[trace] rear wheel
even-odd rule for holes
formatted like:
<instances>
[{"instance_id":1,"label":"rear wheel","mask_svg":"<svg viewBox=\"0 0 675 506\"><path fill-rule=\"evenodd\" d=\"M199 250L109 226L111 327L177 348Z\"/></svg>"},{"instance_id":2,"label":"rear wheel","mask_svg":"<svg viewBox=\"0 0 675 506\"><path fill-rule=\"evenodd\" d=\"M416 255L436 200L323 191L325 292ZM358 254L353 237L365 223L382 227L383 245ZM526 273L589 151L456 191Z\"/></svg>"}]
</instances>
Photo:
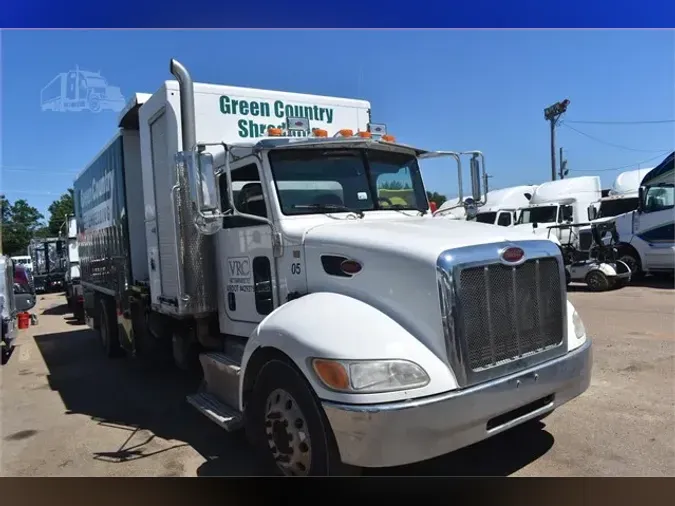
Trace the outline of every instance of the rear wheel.
<instances>
[{"instance_id":1,"label":"rear wheel","mask_svg":"<svg viewBox=\"0 0 675 506\"><path fill-rule=\"evenodd\" d=\"M99 333L102 346L107 357L111 358L119 356L121 353L117 330L117 324L115 320L113 320L113 314L110 307L112 305L105 299L101 299L99 303L100 324Z\"/></svg>"},{"instance_id":2,"label":"rear wheel","mask_svg":"<svg viewBox=\"0 0 675 506\"><path fill-rule=\"evenodd\" d=\"M246 429L262 460L272 473L290 476L358 475L359 469L347 466L341 462L335 439L330 426L316 397L304 378L293 366L279 359L274 359L264 365L259 373L249 402L246 407Z\"/></svg>"},{"instance_id":3,"label":"rear wheel","mask_svg":"<svg viewBox=\"0 0 675 506\"><path fill-rule=\"evenodd\" d=\"M605 291L610 288L611 284L607 276L602 272L598 270L594 270L587 274L586 279L586 283L591 291L598 292Z\"/></svg>"}]
</instances>

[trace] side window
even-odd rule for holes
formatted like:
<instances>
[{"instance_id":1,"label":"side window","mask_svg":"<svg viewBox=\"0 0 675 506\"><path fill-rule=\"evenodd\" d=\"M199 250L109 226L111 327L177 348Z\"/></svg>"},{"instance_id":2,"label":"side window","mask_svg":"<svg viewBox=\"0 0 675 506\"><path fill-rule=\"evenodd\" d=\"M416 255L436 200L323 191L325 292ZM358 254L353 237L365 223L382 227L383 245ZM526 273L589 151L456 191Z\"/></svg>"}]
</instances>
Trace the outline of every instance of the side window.
<instances>
[{"instance_id":1,"label":"side window","mask_svg":"<svg viewBox=\"0 0 675 506\"><path fill-rule=\"evenodd\" d=\"M645 198L645 202L644 211L648 213L651 212L655 212L668 209L672 209L674 207L675 199L675 187L671 186L660 186L658 187L652 187L648 189Z\"/></svg>"},{"instance_id":2,"label":"side window","mask_svg":"<svg viewBox=\"0 0 675 506\"><path fill-rule=\"evenodd\" d=\"M252 266L254 285L256 311L262 315L267 315L271 313L273 309L272 283L271 268L270 262L268 258L263 256L253 258Z\"/></svg>"},{"instance_id":3,"label":"side window","mask_svg":"<svg viewBox=\"0 0 675 506\"><path fill-rule=\"evenodd\" d=\"M512 222L511 217L511 213L509 212L501 212L498 218L498 223L496 223L500 226L510 226Z\"/></svg>"},{"instance_id":4,"label":"side window","mask_svg":"<svg viewBox=\"0 0 675 506\"><path fill-rule=\"evenodd\" d=\"M267 217L267 210L257 165L255 164L248 164L231 171L233 190L234 204L237 210L243 213L254 215L262 217ZM223 219L223 228L235 228L261 225L261 222L247 218L237 217L231 217ZM221 175L219 179L219 188L221 203L221 209L226 210L231 207L228 199L227 184L227 179L225 175Z\"/></svg>"},{"instance_id":5,"label":"side window","mask_svg":"<svg viewBox=\"0 0 675 506\"><path fill-rule=\"evenodd\" d=\"M573 206L569 205L564 205L559 207L558 223L561 223L569 221L573 221Z\"/></svg>"}]
</instances>

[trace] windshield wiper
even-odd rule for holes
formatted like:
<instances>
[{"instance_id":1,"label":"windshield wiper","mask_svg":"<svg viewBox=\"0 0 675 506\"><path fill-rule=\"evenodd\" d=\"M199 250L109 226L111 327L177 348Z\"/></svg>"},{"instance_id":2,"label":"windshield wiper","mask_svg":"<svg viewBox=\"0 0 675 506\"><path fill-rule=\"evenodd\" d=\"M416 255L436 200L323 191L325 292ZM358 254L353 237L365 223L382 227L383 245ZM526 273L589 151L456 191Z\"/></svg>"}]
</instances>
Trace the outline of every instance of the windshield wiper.
<instances>
[{"instance_id":1,"label":"windshield wiper","mask_svg":"<svg viewBox=\"0 0 675 506\"><path fill-rule=\"evenodd\" d=\"M322 211L340 211L349 212L357 214L361 218L365 217L363 211L359 209L353 209L346 206L334 204L313 204L295 205L291 206L295 209L308 209Z\"/></svg>"},{"instance_id":2,"label":"windshield wiper","mask_svg":"<svg viewBox=\"0 0 675 506\"><path fill-rule=\"evenodd\" d=\"M380 207L381 210L388 210L390 209L400 211L416 211L422 215L423 215L425 211L424 210L417 207L411 207L406 205L400 204L393 204L386 207Z\"/></svg>"}]
</instances>

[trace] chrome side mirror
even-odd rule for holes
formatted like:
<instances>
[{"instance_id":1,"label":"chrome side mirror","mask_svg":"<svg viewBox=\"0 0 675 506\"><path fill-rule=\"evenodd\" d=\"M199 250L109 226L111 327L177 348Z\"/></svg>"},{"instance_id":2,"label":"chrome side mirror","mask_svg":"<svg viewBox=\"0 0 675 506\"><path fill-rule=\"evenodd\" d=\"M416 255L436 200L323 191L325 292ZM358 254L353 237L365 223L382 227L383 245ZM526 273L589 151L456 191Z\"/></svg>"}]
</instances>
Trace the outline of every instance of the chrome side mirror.
<instances>
[{"instance_id":1,"label":"chrome side mirror","mask_svg":"<svg viewBox=\"0 0 675 506\"><path fill-rule=\"evenodd\" d=\"M193 219L199 232L205 235L211 235L217 232L222 227L214 170L213 156L206 152L198 153L194 151L179 152L176 156L176 183L173 188L172 198L175 210L177 205L175 192L180 191L183 181L187 180L188 196L191 206Z\"/></svg>"}]
</instances>

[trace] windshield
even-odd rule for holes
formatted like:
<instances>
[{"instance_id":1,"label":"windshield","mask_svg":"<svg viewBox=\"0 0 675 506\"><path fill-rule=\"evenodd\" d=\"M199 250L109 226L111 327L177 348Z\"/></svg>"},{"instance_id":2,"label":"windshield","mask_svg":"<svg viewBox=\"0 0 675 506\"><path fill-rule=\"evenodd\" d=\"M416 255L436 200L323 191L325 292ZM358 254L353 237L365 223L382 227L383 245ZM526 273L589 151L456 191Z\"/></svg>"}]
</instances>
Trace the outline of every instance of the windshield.
<instances>
[{"instance_id":1,"label":"windshield","mask_svg":"<svg viewBox=\"0 0 675 506\"><path fill-rule=\"evenodd\" d=\"M413 155L370 149L333 149L300 149L274 150L270 152L270 162L282 211L285 215L312 214L329 212L383 210L390 209L427 211L428 204L417 160Z\"/></svg>"},{"instance_id":2,"label":"windshield","mask_svg":"<svg viewBox=\"0 0 675 506\"><path fill-rule=\"evenodd\" d=\"M553 223L557 222L556 216L557 214L557 206L541 206L543 207L523 208L518 220L518 224L537 223Z\"/></svg>"},{"instance_id":3,"label":"windshield","mask_svg":"<svg viewBox=\"0 0 675 506\"><path fill-rule=\"evenodd\" d=\"M639 198L636 197L632 198L628 198L604 201L601 202L598 214L598 218L607 217L611 217L626 213L637 209L638 202Z\"/></svg>"},{"instance_id":4,"label":"windshield","mask_svg":"<svg viewBox=\"0 0 675 506\"><path fill-rule=\"evenodd\" d=\"M493 224L495 223L495 221L497 213L495 212L486 212L482 213L478 213L475 218L475 221L482 223Z\"/></svg>"}]
</instances>

